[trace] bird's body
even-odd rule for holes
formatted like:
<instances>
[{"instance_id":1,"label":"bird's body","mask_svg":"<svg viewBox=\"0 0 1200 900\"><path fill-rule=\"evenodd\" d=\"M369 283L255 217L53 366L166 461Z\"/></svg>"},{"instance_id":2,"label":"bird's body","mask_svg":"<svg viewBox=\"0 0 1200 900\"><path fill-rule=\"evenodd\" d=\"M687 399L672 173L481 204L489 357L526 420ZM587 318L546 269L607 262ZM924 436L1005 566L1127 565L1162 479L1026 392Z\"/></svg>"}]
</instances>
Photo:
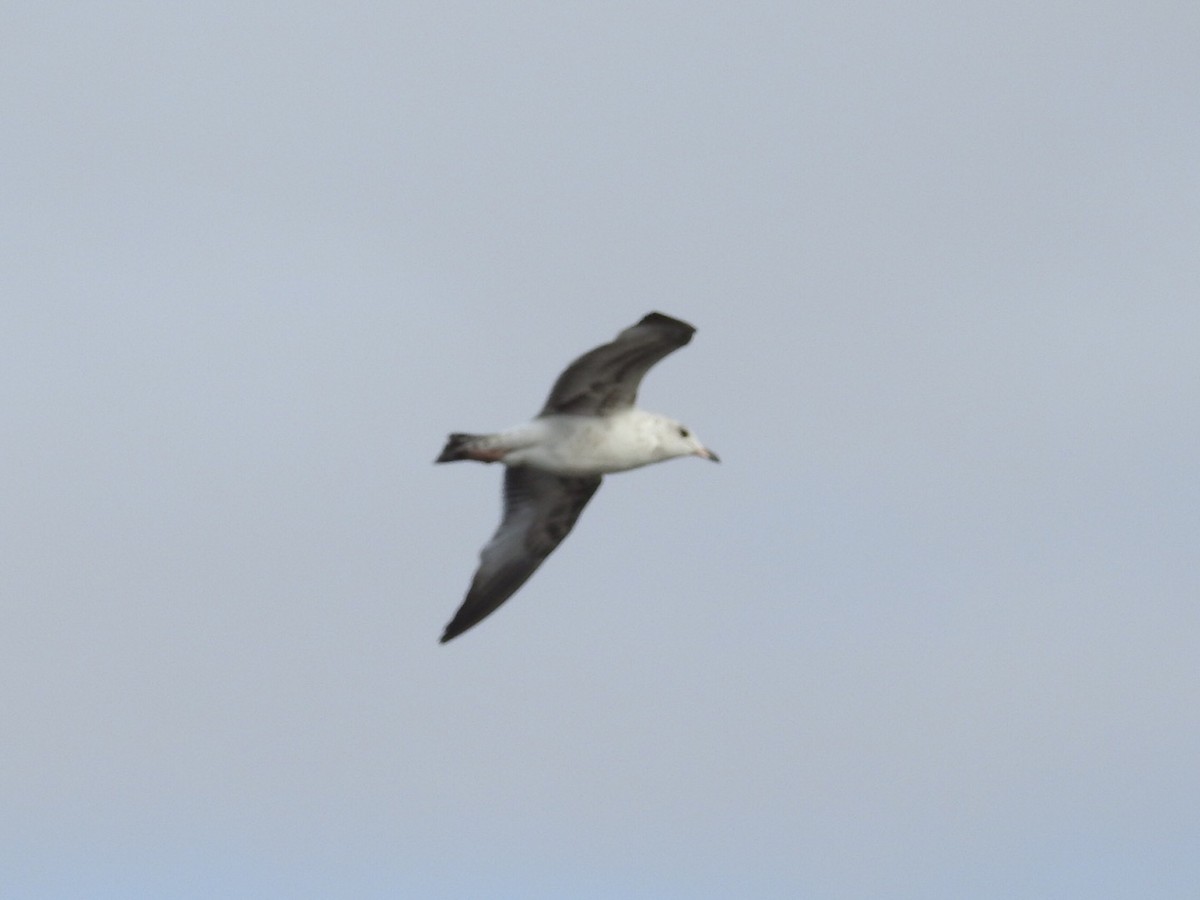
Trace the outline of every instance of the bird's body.
<instances>
[{"instance_id":1,"label":"bird's body","mask_svg":"<svg viewBox=\"0 0 1200 900\"><path fill-rule=\"evenodd\" d=\"M526 466L559 475L573 476L610 474L629 470L676 456L674 445L664 437L676 433L681 426L665 417L632 407L604 416L551 414L491 435L467 436L470 455L461 458L503 462L507 466Z\"/></svg>"},{"instance_id":2,"label":"bird's body","mask_svg":"<svg viewBox=\"0 0 1200 900\"><path fill-rule=\"evenodd\" d=\"M534 420L493 434L451 434L437 462L468 460L505 463L504 514L500 527L481 553L481 563L464 602L440 639L444 643L482 620L516 591L569 532L604 475L624 471L687 454L719 461L686 427L669 418L633 407L640 379L655 362L689 341L695 329L687 323L653 312L612 341L581 356L559 376L541 413Z\"/></svg>"}]
</instances>

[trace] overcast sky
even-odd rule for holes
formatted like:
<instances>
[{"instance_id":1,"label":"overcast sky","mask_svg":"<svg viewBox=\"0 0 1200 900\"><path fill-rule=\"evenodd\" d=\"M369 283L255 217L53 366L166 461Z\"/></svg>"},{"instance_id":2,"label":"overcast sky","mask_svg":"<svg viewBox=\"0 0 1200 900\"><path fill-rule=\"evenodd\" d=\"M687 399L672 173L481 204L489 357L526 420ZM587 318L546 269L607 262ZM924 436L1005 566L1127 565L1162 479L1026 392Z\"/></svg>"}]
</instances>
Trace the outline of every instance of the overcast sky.
<instances>
[{"instance_id":1,"label":"overcast sky","mask_svg":"<svg viewBox=\"0 0 1200 900\"><path fill-rule=\"evenodd\" d=\"M16 898L1035 898L1193 897L1200 881L1200 114L1200 9L1193 2L835 3L399 3L5 4L0 59L0 401L0 895ZM640 403L685 421L725 462L678 461L608 478L569 539L511 602L452 644L437 645L499 516L499 470L477 465L432 466L447 432L499 430L535 414L561 367L653 309L693 322L697 337L648 376Z\"/></svg>"}]
</instances>

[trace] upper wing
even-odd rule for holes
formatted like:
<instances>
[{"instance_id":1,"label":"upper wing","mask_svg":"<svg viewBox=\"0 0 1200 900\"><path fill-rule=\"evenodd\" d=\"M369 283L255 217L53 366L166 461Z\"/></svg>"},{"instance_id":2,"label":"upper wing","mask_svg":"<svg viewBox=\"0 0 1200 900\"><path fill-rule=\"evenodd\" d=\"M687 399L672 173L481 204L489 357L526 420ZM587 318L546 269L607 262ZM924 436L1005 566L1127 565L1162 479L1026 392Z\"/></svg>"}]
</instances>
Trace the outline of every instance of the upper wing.
<instances>
[{"instance_id":1,"label":"upper wing","mask_svg":"<svg viewBox=\"0 0 1200 900\"><path fill-rule=\"evenodd\" d=\"M671 352L687 344L696 330L692 325L653 311L637 323L621 332L614 341L591 350L573 362L558 378L539 416L560 413L592 415L602 414L633 405L641 379L652 366Z\"/></svg>"},{"instance_id":2,"label":"upper wing","mask_svg":"<svg viewBox=\"0 0 1200 900\"><path fill-rule=\"evenodd\" d=\"M524 467L506 469L504 488L504 514L499 528L481 553L481 562L465 599L440 639L444 643L481 621L518 590L570 531L584 507L601 483L601 477L562 477Z\"/></svg>"}]
</instances>

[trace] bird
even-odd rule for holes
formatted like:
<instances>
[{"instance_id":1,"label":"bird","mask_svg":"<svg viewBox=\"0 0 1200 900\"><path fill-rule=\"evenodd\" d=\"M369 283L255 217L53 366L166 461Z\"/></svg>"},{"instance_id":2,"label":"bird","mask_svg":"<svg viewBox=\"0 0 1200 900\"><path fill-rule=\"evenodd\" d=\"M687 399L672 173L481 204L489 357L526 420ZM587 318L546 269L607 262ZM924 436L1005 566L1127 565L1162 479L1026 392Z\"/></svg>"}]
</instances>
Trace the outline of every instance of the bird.
<instances>
[{"instance_id":1,"label":"bird","mask_svg":"<svg viewBox=\"0 0 1200 900\"><path fill-rule=\"evenodd\" d=\"M521 587L570 532L604 476L675 458L693 456L720 463L718 455L704 446L691 429L676 420L635 407L638 388L648 370L667 355L689 343L696 329L687 322L653 311L612 339L577 358L558 376L542 409L532 421L498 432L486 434L451 433L435 464L466 460L505 464L502 522L480 553L480 563L462 603L444 631L439 643L446 643L489 616Z\"/></svg>"}]
</instances>

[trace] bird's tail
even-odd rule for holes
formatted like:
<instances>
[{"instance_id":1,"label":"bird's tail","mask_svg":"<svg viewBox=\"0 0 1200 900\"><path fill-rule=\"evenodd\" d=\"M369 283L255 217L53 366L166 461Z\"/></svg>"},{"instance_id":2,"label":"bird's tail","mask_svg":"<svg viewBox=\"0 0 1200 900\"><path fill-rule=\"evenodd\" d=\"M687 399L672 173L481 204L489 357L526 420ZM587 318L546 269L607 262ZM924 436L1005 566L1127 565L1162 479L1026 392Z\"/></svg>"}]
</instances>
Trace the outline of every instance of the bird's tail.
<instances>
[{"instance_id":1,"label":"bird's tail","mask_svg":"<svg viewBox=\"0 0 1200 900\"><path fill-rule=\"evenodd\" d=\"M472 442L484 436L475 434L461 433L454 433L449 435L447 442L441 453L435 462L442 463L473 458L470 452L470 446Z\"/></svg>"}]
</instances>

